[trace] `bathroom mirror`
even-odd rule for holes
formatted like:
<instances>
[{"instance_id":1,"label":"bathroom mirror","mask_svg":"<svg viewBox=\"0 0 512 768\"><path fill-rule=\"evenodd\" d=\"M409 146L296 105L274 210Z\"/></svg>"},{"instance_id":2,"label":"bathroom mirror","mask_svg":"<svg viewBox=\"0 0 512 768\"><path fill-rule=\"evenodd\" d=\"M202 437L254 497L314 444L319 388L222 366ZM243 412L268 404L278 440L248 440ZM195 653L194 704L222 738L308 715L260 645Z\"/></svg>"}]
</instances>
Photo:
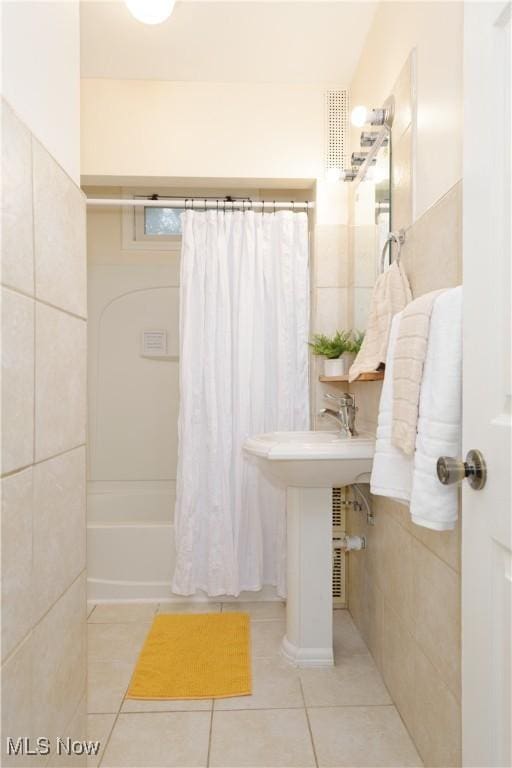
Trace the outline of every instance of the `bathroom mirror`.
<instances>
[{"instance_id":1,"label":"bathroom mirror","mask_svg":"<svg viewBox=\"0 0 512 768\"><path fill-rule=\"evenodd\" d=\"M364 176L355 182L353 209L352 250L353 258L353 328L364 331L367 326L369 308L372 291L381 268L381 257L391 225L391 145L389 139L378 151L373 165L369 166ZM389 263L389 244L383 261L386 267Z\"/></svg>"}]
</instances>

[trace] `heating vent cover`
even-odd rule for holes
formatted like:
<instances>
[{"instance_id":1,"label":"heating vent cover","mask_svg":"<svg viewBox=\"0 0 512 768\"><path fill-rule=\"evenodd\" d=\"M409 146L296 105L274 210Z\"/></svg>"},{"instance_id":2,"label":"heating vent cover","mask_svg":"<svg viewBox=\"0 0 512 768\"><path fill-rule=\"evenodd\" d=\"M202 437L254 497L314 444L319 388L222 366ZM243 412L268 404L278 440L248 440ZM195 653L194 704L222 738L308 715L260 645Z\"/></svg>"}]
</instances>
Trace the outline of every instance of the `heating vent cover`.
<instances>
[{"instance_id":1,"label":"heating vent cover","mask_svg":"<svg viewBox=\"0 0 512 768\"><path fill-rule=\"evenodd\" d=\"M341 488L334 488L332 491L332 514L333 536L333 570L332 574L333 604L339 606L346 605L346 553L342 551L340 547L336 545L336 539L340 539L345 533L346 522L344 505L342 504L343 492Z\"/></svg>"},{"instance_id":2,"label":"heating vent cover","mask_svg":"<svg viewBox=\"0 0 512 768\"><path fill-rule=\"evenodd\" d=\"M325 108L326 112L325 119L326 132L325 141L326 150L325 165L326 171L332 168L342 170L345 166L345 161L348 150L348 113L349 109L348 94L347 90L329 90L325 92Z\"/></svg>"}]
</instances>

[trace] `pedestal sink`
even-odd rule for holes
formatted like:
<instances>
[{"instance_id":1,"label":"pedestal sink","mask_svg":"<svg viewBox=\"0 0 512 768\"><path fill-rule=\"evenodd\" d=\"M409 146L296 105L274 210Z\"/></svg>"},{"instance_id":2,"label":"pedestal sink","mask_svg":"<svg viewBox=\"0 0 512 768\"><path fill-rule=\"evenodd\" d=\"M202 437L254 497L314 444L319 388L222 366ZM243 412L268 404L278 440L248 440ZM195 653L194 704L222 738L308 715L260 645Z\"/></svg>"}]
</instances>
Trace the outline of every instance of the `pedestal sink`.
<instances>
[{"instance_id":1,"label":"pedestal sink","mask_svg":"<svg viewBox=\"0 0 512 768\"><path fill-rule=\"evenodd\" d=\"M287 487L287 607L286 634L282 642L282 654L292 663L301 667L333 666L332 603L332 488L368 482L374 453L374 439L372 435L362 434L351 438L340 436L339 432L306 431L302 432L273 432L249 438L243 447L248 459L257 463L268 478Z\"/></svg>"}]
</instances>

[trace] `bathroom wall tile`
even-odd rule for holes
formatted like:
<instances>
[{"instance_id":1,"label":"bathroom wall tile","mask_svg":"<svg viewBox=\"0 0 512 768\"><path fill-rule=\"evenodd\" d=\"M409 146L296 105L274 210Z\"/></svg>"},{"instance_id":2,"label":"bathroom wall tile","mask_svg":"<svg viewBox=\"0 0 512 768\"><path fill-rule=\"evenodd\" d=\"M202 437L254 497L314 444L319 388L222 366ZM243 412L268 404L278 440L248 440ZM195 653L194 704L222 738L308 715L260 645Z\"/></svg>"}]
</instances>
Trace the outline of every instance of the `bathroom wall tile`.
<instances>
[{"instance_id":1,"label":"bathroom wall tile","mask_svg":"<svg viewBox=\"0 0 512 768\"><path fill-rule=\"evenodd\" d=\"M34 207L35 261L35 274L36 296L47 302L81 316L86 317L86 239L85 228L86 224L84 195L43 147L34 139L33 144Z\"/></svg>"},{"instance_id":2,"label":"bathroom wall tile","mask_svg":"<svg viewBox=\"0 0 512 768\"><path fill-rule=\"evenodd\" d=\"M318 333L333 334L337 329L341 330L346 328L347 320L347 288L329 288L323 287L316 289L315 294L316 295L315 310L313 314L312 323L313 332Z\"/></svg>"},{"instance_id":3,"label":"bathroom wall tile","mask_svg":"<svg viewBox=\"0 0 512 768\"><path fill-rule=\"evenodd\" d=\"M412 155L412 128L408 127L398 141L393 141L392 158L392 224L393 230L406 229L412 224L412 176L413 172Z\"/></svg>"},{"instance_id":4,"label":"bathroom wall tile","mask_svg":"<svg viewBox=\"0 0 512 768\"><path fill-rule=\"evenodd\" d=\"M84 693L70 721L65 727L63 731L63 740L70 738L72 741L83 742L87 739L87 723L86 700L86 696ZM47 768L76 768L88 766L88 759L86 754L73 754L69 755L64 748L60 755L54 751L50 756L47 764Z\"/></svg>"},{"instance_id":5,"label":"bathroom wall tile","mask_svg":"<svg viewBox=\"0 0 512 768\"><path fill-rule=\"evenodd\" d=\"M445 684L441 676L422 652L416 646L415 657L415 684L413 736L418 749L426 765L441 768L455 768L461 765L461 712L459 703Z\"/></svg>"},{"instance_id":6,"label":"bathroom wall tile","mask_svg":"<svg viewBox=\"0 0 512 768\"><path fill-rule=\"evenodd\" d=\"M362 766L375 768L379 766L408 767L421 766L422 762L394 706L380 706L378 707L326 707L308 710L319 768L331 766L355 768Z\"/></svg>"},{"instance_id":7,"label":"bathroom wall tile","mask_svg":"<svg viewBox=\"0 0 512 768\"><path fill-rule=\"evenodd\" d=\"M411 625L414 607L413 576L418 567L413 558L413 540L410 534L406 531L388 515L380 514L379 517L382 522L381 531L381 550L378 568L378 585L382 591L386 601L395 611L407 627Z\"/></svg>"},{"instance_id":8,"label":"bathroom wall tile","mask_svg":"<svg viewBox=\"0 0 512 768\"><path fill-rule=\"evenodd\" d=\"M407 532L412 534L414 526L411 520L409 505L401 503L393 499L380 496L373 497L375 509L380 515L389 517L402 526Z\"/></svg>"},{"instance_id":9,"label":"bathroom wall tile","mask_svg":"<svg viewBox=\"0 0 512 768\"><path fill-rule=\"evenodd\" d=\"M411 233L407 233L407 238L412 237L412 264L408 263L407 270L414 298L436 289L453 287L460 284L462 280L462 182L459 182L418 220L412 228Z\"/></svg>"},{"instance_id":10,"label":"bathroom wall tile","mask_svg":"<svg viewBox=\"0 0 512 768\"><path fill-rule=\"evenodd\" d=\"M354 287L352 292L353 296L353 314L352 327L361 331L365 330L367 326L373 291L373 288L367 287Z\"/></svg>"},{"instance_id":11,"label":"bathroom wall tile","mask_svg":"<svg viewBox=\"0 0 512 768\"><path fill-rule=\"evenodd\" d=\"M460 634L461 630L460 617L460 578L454 571L423 545L414 540L414 603L415 607L414 628L416 642L441 675L455 697L460 700Z\"/></svg>"},{"instance_id":12,"label":"bathroom wall tile","mask_svg":"<svg viewBox=\"0 0 512 768\"><path fill-rule=\"evenodd\" d=\"M85 567L85 537L86 515L85 478L85 448L82 447L34 466L34 538L33 567L34 581L38 586L34 596L36 619L43 615Z\"/></svg>"},{"instance_id":13,"label":"bathroom wall tile","mask_svg":"<svg viewBox=\"0 0 512 768\"><path fill-rule=\"evenodd\" d=\"M416 52L414 49L408 57L391 91L395 99L395 110L392 129L393 142L399 140L410 125L413 119L415 62Z\"/></svg>"},{"instance_id":14,"label":"bathroom wall tile","mask_svg":"<svg viewBox=\"0 0 512 768\"><path fill-rule=\"evenodd\" d=\"M403 623L391 607L385 603L382 624L382 672L384 680L394 702L410 732L413 730L414 716L414 699L416 694L415 677L415 642L409 630Z\"/></svg>"},{"instance_id":15,"label":"bathroom wall tile","mask_svg":"<svg viewBox=\"0 0 512 768\"><path fill-rule=\"evenodd\" d=\"M382 385L382 381L368 382L359 382L355 381L349 385L350 392L355 396L358 411L356 415L356 422L359 430L367 430L375 433L377 428L378 414Z\"/></svg>"},{"instance_id":16,"label":"bathroom wall tile","mask_svg":"<svg viewBox=\"0 0 512 768\"><path fill-rule=\"evenodd\" d=\"M364 287L373 289L376 280L378 267L377 244L377 227L372 223L371 225L361 225L352 227L353 235L353 282L355 287Z\"/></svg>"},{"instance_id":17,"label":"bathroom wall tile","mask_svg":"<svg viewBox=\"0 0 512 768\"><path fill-rule=\"evenodd\" d=\"M2 563L2 658L6 657L28 632L32 626L33 604L32 565L33 470L30 468L1 480L2 513L1 517Z\"/></svg>"},{"instance_id":18,"label":"bathroom wall tile","mask_svg":"<svg viewBox=\"0 0 512 768\"><path fill-rule=\"evenodd\" d=\"M419 526L411 524L411 532L414 537L435 554L455 571L460 573L461 537L461 521L459 512L459 519L455 528L453 531L435 531Z\"/></svg>"},{"instance_id":19,"label":"bathroom wall tile","mask_svg":"<svg viewBox=\"0 0 512 768\"><path fill-rule=\"evenodd\" d=\"M34 420L34 304L33 300L4 288L1 290L2 300L2 472L7 473L31 464L33 460Z\"/></svg>"},{"instance_id":20,"label":"bathroom wall tile","mask_svg":"<svg viewBox=\"0 0 512 768\"><path fill-rule=\"evenodd\" d=\"M85 442L86 394L86 323L63 312L38 303L36 310L36 453L36 460L40 461L58 453L74 448Z\"/></svg>"},{"instance_id":21,"label":"bathroom wall tile","mask_svg":"<svg viewBox=\"0 0 512 768\"><path fill-rule=\"evenodd\" d=\"M86 636L85 632L86 610L86 587L84 572L68 589L34 629L34 648L37 652L37 664L34 663L32 693L35 731L52 739L63 734L85 693L86 681Z\"/></svg>"},{"instance_id":22,"label":"bathroom wall tile","mask_svg":"<svg viewBox=\"0 0 512 768\"><path fill-rule=\"evenodd\" d=\"M176 765L182 768L192 768L206 766L207 762L210 712L177 712L175 713L156 713L150 716L146 714L121 714L115 724L102 761L102 766L109 768L123 768L149 766L171 768Z\"/></svg>"},{"instance_id":23,"label":"bathroom wall tile","mask_svg":"<svg viewBox=\"0 0 512 768\"><path fill-rule=\"evenodd\" d=\"M32 295L34 290L32 188L32 153L30 133L16 116L3 98L1 103L2 117L2 184L4 192L2 203L2 283Z\"/></svg>"},{"instance_id":24,"label":"bathroom wall tile","mask_svg":"<svg viewBox=\"0 0 512 768\"><path fill-rule=\"evenodd\" d=\"M21 757L7 754L7 738L11 737L16 741L20 737L33 737L36 733L33 720L31 695L34 646L33 636L29 635L2 667L1 743L1 765L6 767L11 766L21 767L42 764L34 757Z\"/></svg>"},{"instance_id":25,"label":"bathroom wall tile","mask_svg":"<svg viewBox=\"0 0 512 768\"><path fill-rule=\"evenodd\" d=\"M305 711L300 709L283 709L279 710L231 711L214 711L212 723L210 765L219 768L266 768L270 765L274 768L304 768L315 765L315 761Z\"/></svg>"},{"instance_id":26,"label":"bathroom wall tile","mask_svg":"<svg viewBox=\"0 0 512 768\"><path fill-rule=\"evenodd\" d=\"M337 287L347 285L348 249L348 236L347 227L342 225L335 226L324 225L315 227L314 260L314 281L316 287Z\"/></svg>"}]
</instances>

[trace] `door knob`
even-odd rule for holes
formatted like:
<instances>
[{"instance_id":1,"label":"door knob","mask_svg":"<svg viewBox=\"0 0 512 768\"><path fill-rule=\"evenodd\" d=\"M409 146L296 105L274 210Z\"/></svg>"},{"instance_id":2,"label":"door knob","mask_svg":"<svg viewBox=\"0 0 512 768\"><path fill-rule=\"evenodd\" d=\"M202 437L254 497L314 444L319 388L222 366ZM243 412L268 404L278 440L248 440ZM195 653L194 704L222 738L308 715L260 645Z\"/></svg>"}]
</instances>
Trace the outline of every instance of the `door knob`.
<instances>
[{"instance_id":1,"label":"door knob","mask_svg":"<svg viewBox=\"0 0 512 768\"><path fill-rule=\"evenodd\" d=\"M437 474L438 478L442 484L447 485L458 483L467 478L471 487L475 490L479 490L483 488L486 482L487 476L487 470L484 458L480 451L476 450L470 450L467 454L465 461L451 457L440 457L437 462Z\"/></svg>"}]
</instances>

